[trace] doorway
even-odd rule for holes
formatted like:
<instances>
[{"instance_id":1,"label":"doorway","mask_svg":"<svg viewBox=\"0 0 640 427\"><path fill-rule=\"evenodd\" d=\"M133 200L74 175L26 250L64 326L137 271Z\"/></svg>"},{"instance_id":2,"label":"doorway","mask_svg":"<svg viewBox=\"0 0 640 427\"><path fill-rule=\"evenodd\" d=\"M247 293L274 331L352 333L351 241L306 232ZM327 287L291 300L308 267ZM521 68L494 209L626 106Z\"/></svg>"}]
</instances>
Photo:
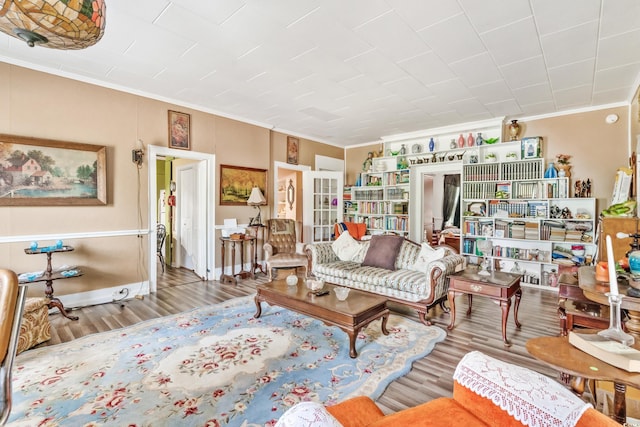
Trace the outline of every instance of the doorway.
<instances>
[{"instance_id":1,"label":"doorway","mask_svg":"<svg viewBox=\"0 0 640 427\"><path fill-rule=\"evenodd\" d=\"M302 194L302 172L311 170L311 167L306 165L294 165L282 162L274 161L274 184L273 193L275 198L271 218L287 218L302 222L301 198Z\"/></svg>"},{"instance_id":2,"label":"doorway","mask_svg":"<svg viewBox=\"0 0 640 427\"><path fill-rule=\"evenodd\" d=\"M194 271L204 280L214 280L214 272L215 246L213 241L214 229L214 222L215 190L216 186L215 173L215 156L211 154L180 150L148 145L149 159L148 177L149 187L149 201L155 201L158 195L157 170L157 160L163 158L181 159L190 160L189 164L198 165L185 168L190 171L182 177L176 177L176 185L179 186L183 179L191 175L191 184L185 185L180 193L185 197L181 203L179 198L175 204L189 204L188 222L184 225L190 227L190 236L195 236L196 240L189 243ZM149 286L150 292L157 292L157 259L156 250L158 214L158 203L150 202L148 223L149 227L148 241L149 251ZM179 217L182 212L177 205L176 214ZM201 185L193 185L194 181Z\"/></svg>"}]
</instances>

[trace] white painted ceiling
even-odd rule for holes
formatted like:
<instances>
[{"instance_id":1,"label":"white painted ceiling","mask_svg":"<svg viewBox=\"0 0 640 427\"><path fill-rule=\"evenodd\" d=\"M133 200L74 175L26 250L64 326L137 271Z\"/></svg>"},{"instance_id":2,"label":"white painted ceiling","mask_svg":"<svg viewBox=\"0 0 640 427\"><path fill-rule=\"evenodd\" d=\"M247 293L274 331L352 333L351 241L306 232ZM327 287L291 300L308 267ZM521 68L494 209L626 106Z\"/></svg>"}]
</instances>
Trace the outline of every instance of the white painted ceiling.
<instances>
[{"instance_id":1,"label":"white painted ceiling","mask_svg":"<svg viewBox=\"0 0 640 427\"><path fill-rule=\"evenodd\" d=\"M384 136L504 116L516 118L629 102L640 81L640 0L107 0L107 30L99 44L82 51L60 51L39 47L31 48L13 38L0 33L0 60L139 94L268 127L286 133L343 146L375 141Z\"/></svg>"}]
</instances>

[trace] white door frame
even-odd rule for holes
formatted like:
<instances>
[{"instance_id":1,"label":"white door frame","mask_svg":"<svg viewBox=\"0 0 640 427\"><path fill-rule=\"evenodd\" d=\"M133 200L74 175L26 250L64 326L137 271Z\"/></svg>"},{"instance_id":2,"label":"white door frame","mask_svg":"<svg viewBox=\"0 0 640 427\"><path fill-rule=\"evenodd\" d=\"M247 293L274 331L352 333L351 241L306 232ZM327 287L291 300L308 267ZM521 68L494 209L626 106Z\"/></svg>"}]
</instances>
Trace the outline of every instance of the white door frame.
<instances>
[{"instance_id":1,"label":"white door frame","mask_svg":"<svg viewBox=\"0 0 640 427\"><path fill-rule=\"evenodd\" d=\"M274 174L273 187L272 191L274 203L273 204L273 210L271 218L278 218L278 205L277 201L279 176L278 175L279 168L300 171L307 171L311 170L311 167L307 165L295 165L283 162L278 161L274 161Z\"/></svg>"},{"instance_id":2,"label":"white door frame","mask_svg":"<svg viewBox=\"0 0 640 427\"><path fill-rule=\"evenodd\" d=\"M206 229L202 232L206 234L205 253L207 280L214 280L214 273L215 247L214 243L215 191L216 186L215 173L215 155L198 152L174 149L158 146L148 145L148 201L154 201L149 203L149 215L148 219L149 229L148 237L149 255L148 259L149 281L149 289L151 293L157 291L157 256L156 251L157 205L156 201L157 185L157 171L156 162L158 157L172 157L204 161L206 166L205 190L206 194L206 212L202 213L205 218Z\"/></svg>"}]
</instances>

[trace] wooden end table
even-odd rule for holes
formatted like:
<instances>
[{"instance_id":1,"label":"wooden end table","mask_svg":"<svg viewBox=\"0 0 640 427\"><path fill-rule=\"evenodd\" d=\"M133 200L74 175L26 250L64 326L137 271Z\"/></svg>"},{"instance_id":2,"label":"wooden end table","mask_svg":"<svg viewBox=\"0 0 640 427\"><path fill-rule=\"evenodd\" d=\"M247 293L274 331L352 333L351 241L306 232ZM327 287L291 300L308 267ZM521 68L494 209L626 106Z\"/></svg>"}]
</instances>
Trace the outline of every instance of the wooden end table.
<instances>
[{"instance_id":1,"label":"wooden end table","mask_svg":"<svg viewBox=\"0 0 640 427\"><path fill-rule=\"evenodd\" d=\"M244 243L249 242L253 251L250 259L255 258L255 249L256 236L245 235L239 238L220 237L221 245L221 274L219 280L222 283L228 283L237 284L236 276L242 279L249 277L254 279L255 277L252 269L248 271L244 270L244 252L245 250ZM226 248L229 248L231 252L231 275L225 273ZM236 248L236 244L238 244L240 251L240 271L236 273L235 270Z\"/></svg>"},{"instance_id":2,"label":"wooden end table","mask_svg":"<svg viewBox=\"0 0 640 427\"><path fill-rule=\"evenodd\" d=\"M454 328L456 311L455 306L455 297L464 294L468 295L468 305L467 316L470 316L472 308L472 295L487 296L500 305L502 312L502 335L505 346L511 345L507 339L506 331L508 316L511 304L511 299L515 294L514 316L515 324L517 328L521 327L518 317L518 310L521 298L522 292L520 285L521 275L517 274L492 271L489 276L478 275L478 268L474 266L468 266L466 269L455 273L449 276L449 281L448 300L450 307L450 323L447 329L451 330Z\"/></svg>"},{"instance_id":3,"label":"wooden end table","mask_svg":"<svg viewBox=\"0 0 640 427\"><path fill-rule=\"evenodd\" d=\"M527 351L535 358L544 362L555 369L560 371L565 381L567 374L576 377L576 381L572 384L572 388L580 395L584 390L584 380L594 380L609 381L614 383L614 419L621 424L626 422L626 404L625 399L626 385L640 389L640 374L626 371L604 362L586 353L569 343L568 337L539 337L528 340L526 344ZM589 330L581 330L581 333L585 333Z\"/></svg>"},{"instance_id":4,"label":"wooden end table","mask_svg":"<svg viewBox=\"0 0 640 427\"><path fill-rule=\"evenodd\" d=\"M297 312L322 321L326 324L336 326L349 335L349 354L352 359L357 357L355 343L359 330L375 320L382 318L381 329L384 335L389 335L386 325L389 313L386 303L386 298L351 289L348 298L344 301L338 300L333 290L336 285L326 283L324 289L329 290L329 294L322 296L314 296L301 279L296 286L288 286L284 280L274 280L269 283L258 285L255 300L257 311L253 317L260 318L262 311L260 302L265 302L271 305L276 305Z\"/></svg>"}]
</instances>

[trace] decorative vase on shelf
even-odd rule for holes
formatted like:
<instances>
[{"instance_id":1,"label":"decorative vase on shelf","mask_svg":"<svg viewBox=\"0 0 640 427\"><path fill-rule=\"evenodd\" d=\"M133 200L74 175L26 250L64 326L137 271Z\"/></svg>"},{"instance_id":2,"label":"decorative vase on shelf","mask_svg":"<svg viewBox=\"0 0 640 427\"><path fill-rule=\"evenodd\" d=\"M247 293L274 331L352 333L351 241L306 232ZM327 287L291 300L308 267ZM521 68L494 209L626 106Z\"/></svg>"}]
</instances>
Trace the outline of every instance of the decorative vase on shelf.
<instances>
[{"instance_id":1,"label":"decorative vase on shelf","mask_svg":"<svg viewBox=\"0 0 640 427\"><path fill-rule=\"evenodd\" d=\"M458 139L458 148L463 148L465 144L465 139L463 135L464 134L460 134L460 135Z\"/></svg>"},{"instance_id":2,"label":"decorative vase on shelf","mask_svg":"<svg viewBox=\"0 0 640 427\"><path fill-rule=\"evenodd\" d=\"M517 121L518 120L511 120L511 122L509 125L509 130L510 140L513 141L517 141L520 130L520 126Z\"/></svg>"},{"instance_id":3,"label":"decorative vase on shelf","mask_svg":"<svg viewBox=\"0 0 640 427\"><path fill-rule=\"evenodd\" d=\"M405 155L406 153L406 149L405 144L402 144L400 150L400 155Z\"/></svg>"},{"instance_id":4,"label":"decorative vase on shelf","mask_svg":"<svg viewBox=\"0 0 640 427\"><path fill-rule=\"evenodd\" d=\"M457 144L455 139L451 139L450 146L451 149L453 149L457 148Z\"/></svg>"},{"instance_id":5,"label":"decorative vase on shelf","mask_svg":"<svg viewBox=\"0 0 640 427\"><path fill-rule=\"evenodd\" d=\"M549 164L547 168L544 173L544 178L556 178L558 175L558 173L554 166L554 164L553 162L549 162Z\"/></svg>"},{"instance_id":6,"label":"decorative vase on shelf","mask_svg":"<svg viewBox=\"0 0 640 427\"><path fill-rule=\"evenodd\" d=\"M479 145L483 145L484 141L484 138L483 138L481 133L479 131L477 134L476 141L476 145L481 146Z\"/></svg>"},{"instance_id":7,"label":"decorative vase on shelf","mask_svg":"<svg viewBox=\"0 0 640 427\"><path fill-rule=\"evenodd\" d=\"M470 147L474 146L475 144L475 140L472 134L473 133L469 133L468 137L467 138L467 146Z\"/></svg>"},{"instance_id":8,"label":"decorative vase on shelf","mask_svg":"<svg viewBox=\"0 0 640 427\"><path fill-rule=\"evenodd\" d=\"M569 164L563 164L559 163L557 166L558 172L558 177L571 177L571 165Z\"/></svg>"},{"instance_id":9,"label":"decorative vase on shelf","mask_svg":"<svg viewBox=\"0 0 640 427\"><path fill-rule=\"evenodd\" d=\"M429 141L429 145L428 145L430 153L431 152L433 152L435 148L435 142L432 136Z\"/></svg>"}]
</instances>

